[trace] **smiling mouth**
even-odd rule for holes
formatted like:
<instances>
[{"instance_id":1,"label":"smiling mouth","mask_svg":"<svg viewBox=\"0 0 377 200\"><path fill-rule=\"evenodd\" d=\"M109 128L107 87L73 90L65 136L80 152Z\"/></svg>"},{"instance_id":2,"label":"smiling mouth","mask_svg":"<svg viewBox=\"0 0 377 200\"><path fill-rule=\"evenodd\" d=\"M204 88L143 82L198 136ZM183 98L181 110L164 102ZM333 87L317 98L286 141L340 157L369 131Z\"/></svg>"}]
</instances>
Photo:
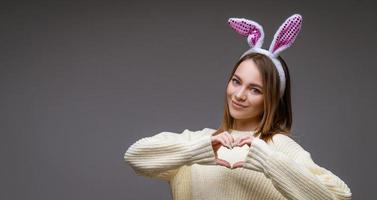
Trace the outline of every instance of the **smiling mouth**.
<instances>
[{"instance_id":1,"label":"smiling mouth","mask_svg":"<svg viewBox=\"0 0 377 200\"><path fill-rule=\"evenodd\" d=\"M244 106L237 103L232 100L232 105L237 108L245 108L248 106Z\"/></svg>"}]
</instances>

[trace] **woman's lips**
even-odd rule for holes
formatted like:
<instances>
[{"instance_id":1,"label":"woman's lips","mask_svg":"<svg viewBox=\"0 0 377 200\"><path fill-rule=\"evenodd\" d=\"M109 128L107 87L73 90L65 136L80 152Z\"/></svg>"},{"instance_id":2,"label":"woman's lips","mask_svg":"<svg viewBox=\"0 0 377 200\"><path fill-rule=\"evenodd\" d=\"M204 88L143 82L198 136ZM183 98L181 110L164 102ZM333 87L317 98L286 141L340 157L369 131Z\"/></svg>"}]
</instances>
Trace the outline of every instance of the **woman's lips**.
<instances>
[{"instance_id":1,"label":"woman's lips","mask_svg":"<svg viewBox=\"0 0 377 200\"><path fill-rule=\"evenodd\" d=\"M232 100L232 105L237 108L245 108L248 106L244 106L237 103Z\"/></svg>"}]
</instances>

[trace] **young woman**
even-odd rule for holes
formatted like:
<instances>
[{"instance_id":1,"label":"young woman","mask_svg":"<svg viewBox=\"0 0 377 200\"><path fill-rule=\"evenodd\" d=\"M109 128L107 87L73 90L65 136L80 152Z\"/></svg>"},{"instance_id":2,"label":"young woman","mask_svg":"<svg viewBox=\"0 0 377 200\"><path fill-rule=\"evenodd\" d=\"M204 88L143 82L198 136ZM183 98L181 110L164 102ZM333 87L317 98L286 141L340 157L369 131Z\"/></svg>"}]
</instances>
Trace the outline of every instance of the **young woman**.
<instances>
[{"instance_id":1,"label":"young woman","mask_svg":"<svg viewBox=\"0 0 377 200\"><path fill-rule=\"evenodd\" d=\"M284 61L278 54L292 44L301 28L302 16L295 14L286 20L277 32L269 50L261 49L264 36L262 27L253 21L242 18L233 18L229 19L230 26L242 35L247 36L247 40L251 48L243 54L232 70L226 87L224 113L223 121L218 129L205 128L198 131L185 130L181 133L163 132L151 137L142 138L128 148L125 154L125 160L130 164L137 174L162 179L170 182L173 199L258 199L314 199L318 200L331 199L351 199L351 192L347 185L338 177L328 170L314 163L309 153L289 137L292 121L289 71Z\"/></svg>"}]
</instances>

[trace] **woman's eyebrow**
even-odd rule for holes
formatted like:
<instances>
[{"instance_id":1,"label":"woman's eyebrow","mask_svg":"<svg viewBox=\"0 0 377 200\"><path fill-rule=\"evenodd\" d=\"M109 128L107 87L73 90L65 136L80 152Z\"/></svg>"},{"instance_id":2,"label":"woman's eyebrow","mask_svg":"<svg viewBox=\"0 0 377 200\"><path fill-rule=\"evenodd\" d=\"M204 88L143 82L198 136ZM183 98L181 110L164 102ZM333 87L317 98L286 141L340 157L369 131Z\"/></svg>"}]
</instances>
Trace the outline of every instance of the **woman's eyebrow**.
<instances>
[{"instance_id":1,"label":"woman's eyebrow","mask_svg":"<svg viewBox=\"0 0 377 200\"><path fill-rule=\"evenodd\" d=\"M263 87L255 83L250 83L249 86L255 86L260 88L261 90L262 88ZM234 76L242 81L242 80L238 75L234 74Z\"/></svg>"}]
</instances>

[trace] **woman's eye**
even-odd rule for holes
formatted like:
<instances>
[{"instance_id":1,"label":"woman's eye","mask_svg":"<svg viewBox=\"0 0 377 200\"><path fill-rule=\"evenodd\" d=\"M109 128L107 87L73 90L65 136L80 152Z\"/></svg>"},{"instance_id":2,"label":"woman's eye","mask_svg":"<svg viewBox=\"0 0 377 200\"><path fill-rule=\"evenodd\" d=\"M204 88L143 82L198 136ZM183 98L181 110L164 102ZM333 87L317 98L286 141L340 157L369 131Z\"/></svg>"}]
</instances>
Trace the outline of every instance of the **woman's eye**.
<instances>
[{"instance_id":1,"label":"woman's eye","mask_svg":"<svg viewBox=\"0 0 377 200\"><path fill-rule=\"evenodd\" d=\"M233 78L232 81L234 83L239 84L239 81L237 79Z\"/></svg>"},{"instance_id":2,"label":"woman's eye","mask_svg":"<svg viewBox=\"0 0 377 200\"><path fill-rule=\"evenodd\" d=\"M258 89L254 88L253 88L250 90L254 93L256 93L260 94L261 93Z\"/></svg>"}]
</instances>

